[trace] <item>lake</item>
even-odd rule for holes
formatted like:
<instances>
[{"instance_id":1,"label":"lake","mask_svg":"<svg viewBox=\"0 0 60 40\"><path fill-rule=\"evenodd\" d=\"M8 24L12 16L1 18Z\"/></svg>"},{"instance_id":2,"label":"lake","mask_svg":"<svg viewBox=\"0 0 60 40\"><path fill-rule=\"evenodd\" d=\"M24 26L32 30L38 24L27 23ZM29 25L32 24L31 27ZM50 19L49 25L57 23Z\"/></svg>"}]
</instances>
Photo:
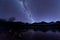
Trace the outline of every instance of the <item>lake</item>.
<instances>
[{"instance_id":1,"label":"lake","mask_svg":"<svg viewBox=\"0 0 60 40\"><path fill-rule=\"evenodd\" d=\"M60 32L56 31L57 32L53 32L50 30L46 32L39 31L29 30L26 32L22 32L23 34L23 39L26 40L60 40Z\"/></svg>"}]
</instances>

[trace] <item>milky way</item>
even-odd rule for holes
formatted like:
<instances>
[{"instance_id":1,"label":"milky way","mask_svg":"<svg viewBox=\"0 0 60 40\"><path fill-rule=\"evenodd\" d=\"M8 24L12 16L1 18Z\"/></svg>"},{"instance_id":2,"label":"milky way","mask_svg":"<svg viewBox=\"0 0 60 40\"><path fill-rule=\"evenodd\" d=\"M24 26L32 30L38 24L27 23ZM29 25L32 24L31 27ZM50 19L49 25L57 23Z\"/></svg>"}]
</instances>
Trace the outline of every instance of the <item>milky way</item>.
<instances>
[{"instance_id":1,"label":"milky way","mask_svg":"<svg viewBox=\"0 0 60 40\"><path fill-rule=\"evenodd\" d=\"M59 21L60 19L59 20L60 16L60 0L29 0L31 1L27 0L30 8L33 14L35 22L36 21L37 22L44 21L48 22L55 21Z\"/></svg>"},{"instance_id":2,"label":"milky way","mask_svg":"<svg viewBox=\"0 0 60 40\"><path fill-rule=\"evenodd\" d=\"M31 12L28 6L26 1L22 0L21 2L20 0L20 4L22 8L23 12L24 14L25 12L27 19L28 17L28 21L29 19L32 24L34 21L35 21L32 14L31 13Z\"/></svg>"},{"instance_id":3,"label":"milky way","mask_svg":"<svg viewBox=\"0 0 60 40\"><path fill-rule=\"evenodd\" d=\"M34 22L47 21L45 22L56 21L60 21L60 0L25 0L25 3L23 0L19 1L21 0L0 0L0 18L7 19L11 17L15 17L16 19L16 21L29 22L29 23Z\"/></svg>"}]
</instances>

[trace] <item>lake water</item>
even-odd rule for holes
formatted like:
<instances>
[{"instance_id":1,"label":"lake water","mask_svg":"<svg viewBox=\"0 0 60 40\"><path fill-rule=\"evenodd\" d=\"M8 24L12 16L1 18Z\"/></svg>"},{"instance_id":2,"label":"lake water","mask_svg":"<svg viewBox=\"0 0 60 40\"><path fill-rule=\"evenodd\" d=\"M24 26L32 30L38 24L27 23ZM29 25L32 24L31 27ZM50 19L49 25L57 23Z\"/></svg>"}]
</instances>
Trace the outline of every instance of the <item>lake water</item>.
<instances>
[{"instance_id":1,"label":"lake water","mask_svg":"<svg viewBox=\"0 0 60 40\"><path fill-rule=\"evenodd\" d=\"M29 30L27 32L23 32L23 36L24 38L22 39L27 40L60 40L60 32L56 31L57 32L53 32L50 30L46 32L39 31Z\"/></svg>"},{"instance_id":2,"label":"lake water","mask_svg":"<svg viewBox=\"0 0 60 40\"><path fill-rule=\"evenodd\" d=\"M57 32L53 32L50 30L46 32L39 31L35 31L31 29L25 32L22 32L23 36L23 40L60 40L60 32L56 31ZM8 38L7 39L6 34L2 33L0 33L0 40L2 40L6 39L7 40ZM2 30L3 30L3 29L2 28Z\"/></svg>"}]
</instances>

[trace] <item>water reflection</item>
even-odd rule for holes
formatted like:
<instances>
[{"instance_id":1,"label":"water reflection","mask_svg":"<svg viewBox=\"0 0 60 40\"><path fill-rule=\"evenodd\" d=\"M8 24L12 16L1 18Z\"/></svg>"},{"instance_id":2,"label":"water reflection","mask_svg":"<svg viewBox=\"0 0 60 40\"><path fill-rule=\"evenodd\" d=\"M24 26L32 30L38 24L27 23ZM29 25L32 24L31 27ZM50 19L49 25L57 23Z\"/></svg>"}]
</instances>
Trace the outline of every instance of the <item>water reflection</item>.
<instances>
[{"instance_id":1,"label":"water reflection","mask_svg":"<svg viewBox=\"0 0 60 40\"><path fill-rule=\"evenodd\" d=\"M53 32L50 30L46 32L39 31L35 31L31 29L32 30L28 30L28 31L23 33L24 35L24 39L27 40L60 40L60 32L56 31L57 32Z\"/></svg>"},{"instance_id":2,"label":"water reflection","mask_svg":"<svg viewBox=\"0 0 60 40\"><path fill-rule=\"evenodd\" d=\"M30 29L28 31L22 32L23 35L23 40L60 40L60 32L57 31L56 32L52 32L52 30L50 30L46 32L42 32L42 31L34 31L33 29ZM0 39L3 39L4 38L4 39L7 39L7 37L3 37L5 35L6 36L6 34L3 35L3 33L0 34ZM2 38L1 37L2 37Z\"/></svg>"}]
</instances>

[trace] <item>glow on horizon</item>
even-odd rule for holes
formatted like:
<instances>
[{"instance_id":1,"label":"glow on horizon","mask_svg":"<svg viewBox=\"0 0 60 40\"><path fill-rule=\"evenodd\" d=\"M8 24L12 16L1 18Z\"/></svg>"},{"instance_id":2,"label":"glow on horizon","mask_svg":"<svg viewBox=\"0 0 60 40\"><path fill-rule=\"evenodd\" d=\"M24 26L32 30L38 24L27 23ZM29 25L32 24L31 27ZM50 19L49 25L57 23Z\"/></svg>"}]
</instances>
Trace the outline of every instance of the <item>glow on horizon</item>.
<instances>
[{"instance_id":1,"label":"glow on horizon","mask_svg":"<svg viewBox=\"0 0 60 40\"><path fill-rule=\"evenodd\" d=\"M35 14L34 13L36 12L34 10L30 10L29 6L27 5L28 3L24 0L19 1L21 6L21 9L26 16L27 18L29 20L27 21L28 23L41 22L41 21L44 21L44 22L55 22L57 21L60 20L60 19L58 19L59 15L58 13L60 13L60 11L59 11L60 9L59 8L60 8L60 5L59 4L60 4L60 2L57 2L57 4L56 4L56 2L55 3L56 5L57 5L58 8L56 9L57 10L57 14L55 14L53 15L54 12L52 13L51 17L50 15L49 16L47 15L47 17L46 18L44 14L42 16L40 15L39 17L41 18L38 18L34 16ZM56 15L58 15L57 17ZM31 11L33 11L31 12ZM57 5L58 4L58 5ZM59 10L58 9L59 9ZM49 12L48 13L49 13ZM37 16L38 16L38 15Z\"/></svg>"}]
</instances>

